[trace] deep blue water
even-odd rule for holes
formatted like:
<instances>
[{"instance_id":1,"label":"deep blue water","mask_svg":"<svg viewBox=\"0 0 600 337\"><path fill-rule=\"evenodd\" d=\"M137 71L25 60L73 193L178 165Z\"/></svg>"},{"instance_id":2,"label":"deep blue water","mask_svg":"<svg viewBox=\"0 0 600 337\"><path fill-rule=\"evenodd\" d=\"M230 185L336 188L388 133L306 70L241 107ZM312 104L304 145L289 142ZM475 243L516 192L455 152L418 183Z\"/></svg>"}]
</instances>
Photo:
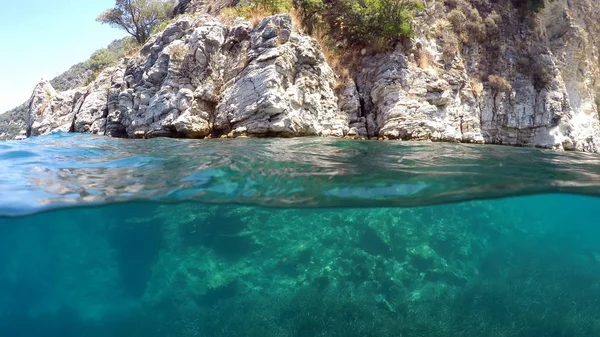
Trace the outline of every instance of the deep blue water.
<instances>
[{"instance_id":1,"label":"deep blue water","mask_svg":"<svg viewBox=\"0 0 600 337\"><path fill-rule=\"evenodd\" d=\"M321 139L252 139L187 141L170 139L124 140L86 135L59 134L0 144L0 336L300 336L488 336L600 336L600 156L510 147L400 142L364 142Z\"/></svg>"}]
</instances>

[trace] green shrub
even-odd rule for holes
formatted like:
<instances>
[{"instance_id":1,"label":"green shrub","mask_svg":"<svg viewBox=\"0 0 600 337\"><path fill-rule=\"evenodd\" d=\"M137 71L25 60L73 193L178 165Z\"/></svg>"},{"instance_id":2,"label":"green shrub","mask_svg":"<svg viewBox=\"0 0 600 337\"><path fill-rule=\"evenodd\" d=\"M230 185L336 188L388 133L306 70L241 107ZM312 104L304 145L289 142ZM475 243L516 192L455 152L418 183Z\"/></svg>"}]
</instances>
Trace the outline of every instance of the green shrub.
<instances>
[{"instance_id":1,"label":"green shrub","mask_svg":"<svg viewBox=\"0 0 600 337\"><path fill-rule=\"evenodd\" d=\"M381 37L392 40L402 37L409 37L414 35L412 20L415 13L424 10L424 6L420 2L404 0L343 0L337 2L329 11L328 16L330 24L341 40L347 40L351 43L358 44L367 44L375 38Z\"/></svg>"},{"instance_id":2,"label":"green shrub","mask_svg":"<svg viewBox=\"0 0 600 337\"><path fill-rule=\"evenodd\" d=\"M145 43L148 39L154 28L161 24L161 22L168 20L169 16L172 12L176 2L172 0L116 0L114 7L106 10L97 17L96 21L124 30L131 35L141 44Z\"/></svg>"},{"instance_id":3,"label":"green shrub","mask_svg":"<svg viewBox=\"0 0 600 337\"><path fill-rule=\"evenodd\" d=\"M159 23L159 24L152 28L151 33L152 34L156 34L165 30L165 29L169 24L173 22L173 20L167 19L164 20Z\"/></svg>"},{"instance_id":4,"label":"green shrub","mask_svg":"<svg viewBox=\"0 0 600 337\"><path fill-rule=\"evenodd\" d=\"M92 71L92 75L82 82L85 86L95 80L101 71L108 67L115 65L121 57L128 57L138 52L141 46L133 37L127 37L114 42L106 48L100 49L94 52L91 56L85 63L85 69L88 69Z\"/></svg>"},{"instance_id":5,"label":"green shrub","mask_svg":"<svg viewBox=\"0 0 600 337\"><path fill-rule=\"evenodd\" d=\"M327 60L334 70L338 83L346 83L349 79L349 69L356 67L359 51L363 50L369 53L381 52L386 50L401 38L415 35L412 24L413 18L416 13L425 9L420 2L413 0L242 0L237 6L228 8L221 12L222 19L229 22L236 16L242 16L247 18L255 25L266 16L289 11L295 24L300 24L305 31L319 42Z\"/></svg>"},{"instance_id":6,"label":"green shrub","mask_svg":"<svg viewBox=\"0 0 600 337\"><path fill-rule=\"evenodd\" d=\"M258 24L266 16L288 12L293 8L292 0L241 0L235 8L224 9L221 14L222 16L233 18L237 16L243 17L251 21L253 25Z\"/></svg>"},{"instance_id":7,"label":"green shrub","mask_svg":"<svg viewBox=\"0 0 600 337\"><path fill-rule=\"evenodd\" d=\"M501 19L499 15L494 11L491 11L493 12L489 14L484 21L487 33L490 35L494 35L498 33L499 30L498 23Z\"/></svg>"},{"instance_id":8,"label":"green shrub","mask_svg":"<svg viewBox=\"0 0 600 337\"><path fill-rule=\"evenodd\" d=\"M496 16L489 17L488 15L489 20L485 21L480 14L479 10L463 0L458 0L456 1L446 1L445 4L451 8L453 8L447 15L447 20L452 23L453 29L464 45L470 44L471 42L476 41L483 43L488 39L488 24L492 30L497 29L497 26L494 20Z\"/></svg>"},{"instance_id":9,"label":"green shrub","mask_svg":"<svg viewBox=\"0 0 600 337\"><path fill-rule=\"evenodd\" d=\"M322 0L298 0L298 10L301 19L306 29L308 34L312 35L316 28L321 27L325 24L323 20L323 13L326 9L325 5Z\"/></svg>"},{"instance_id":10,"label":"green shrub","mask_svg":"<svg viewBox=\"0 0 600 337\"><path fill-rule=\"evenodd\" d=\"M258 0L254 2L258 5L258 7L263 9L270 14L276 14L280 13L289 12L293 8L293 4L291 0Z\"/></svg>"},{"instance_id":11,"label":"green shrub","mask_svg":"<svg viewBox=\"0 0 600 337\"><path fill-rule=\"evenodd\" d=\"M456 32L459 33L463 32L467 21L466 15L460 10L458 9L454 9L448 13L447 18L452 24L453 27Z\"/></svg>"},{"instance_id":12,"label":"green shrub","mask_svg":"<svg viewBox=\"0 0 600 337\"><path fill-rule=\"evenodd\" d=\"M379 38L387 39L391 42L397 38L413 36L414 32L412 23L413 17L416 12L424 10L424 6L420 2L411 0L332 0L326 1L318 0L261 0L244 0L236 6L237 13L256 22L259 17L290 11L295 9L308 33L312 35L315 30L326 31L330 33L333 38L348 45L369 45L374 39Z\"/></svg>"},{"instance_id":13,"label":"green shrub","mask_svg":"<svg viewBox=\"0 0 600 337\"><path fill-rule=\"evenodd\" d=\"M95 72L103 69L115 63L118 59L118 55L111 51L106 48L95 51L88 61L88 65L91 70Z\"/></svg>"},{"instance_id":14,"label":"green shrub","mask_svg":"<svg viewBox=\"0 0 600 337\"><path fill-rule=\"evenodd\" d=\"M533 62L532 67L534 86L537 90L547 89L552 83L553 79L553 75L548 71L548 67L543 61L538 59Z\"/></svg>"},{"instance_id":15,"label":"green shrub","mask_svg":"<svg viewBox=\"0 0 600 337\"><path fill-rule=\"evenodd\" d=\"M451 31L446 31L441 34L440 39L442 46L442 52L444 61L446 65L450 65L457 55L458 55L460 47L460 43L456 35Z\"/></svg>"}]
</instances>

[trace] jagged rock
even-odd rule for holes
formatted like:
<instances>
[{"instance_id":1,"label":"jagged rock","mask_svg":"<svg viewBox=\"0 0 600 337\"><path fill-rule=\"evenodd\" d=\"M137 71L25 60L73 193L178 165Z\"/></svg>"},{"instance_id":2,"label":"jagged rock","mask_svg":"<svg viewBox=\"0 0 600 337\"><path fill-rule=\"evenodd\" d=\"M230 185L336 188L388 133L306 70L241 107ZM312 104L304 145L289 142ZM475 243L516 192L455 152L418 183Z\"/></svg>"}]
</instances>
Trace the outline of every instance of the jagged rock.
<instances>
[{"instance_id":1,"label":"jagged rock","mask_svg":"<svg viewBox=\"0 0 600 337\"><path fill-rule=\"evenodd\" d=\"M88 132L96 134L104 134L106 129L106 124L108 97L109 92L111 88L111 81L114 69L110 68L100 73L97 79L88 86L88 94L85 98L79 109L74 111L75 113L74 132Z\"/></svg>"},{"instance_id":2,"label":"jagged rock","mask_svg":"<svg viewBox=\"0 0 600 337\"><path fill-rule=\"evenodd\" d=\"M229 132L258 135L265 134L287 136L320 135L343 136L347 131L347 119L337 108L337 99L333 91L335 83L332 71L326 64L323 56L313 40L293 33L291 19L288 15L279 15L262 20L251 33L247 52L248 62L237 78L233 78L226 83L215 116L215 128L225 133Z\"/></svg>"},{"instance_id":3,"label":"jagged rock","mask_svg":"<svg viewBox=\"0 0 600 337\"><path fill-rule=\"evenodd\" d=\"M363 71L358 75L359 86L372 107L368 114L372 116L371 128L376 129L378 136L388 139L427 139L439 141L464 141L483 142L482 136L463 137L462 132L466 129L477 129L476 123L465 123L465 115L469 116L469 110L462 106L460 96L464 96L475 104L475 100L469 90L455 91L448 81L438 76L434 69L421 69L409 61L407 57L401 52L390 53L365 58L363 64ZM465 78L459 77L451 79L459 84L459 88L468 84Z\"/></svg>"},{"instance_id":4,"label":"jagged rock","mask_svg":"<svg viewBox=\"0 0 600 337\"><path fill-rule=\"evenodd\" d=\"M32 115L32 122L30 128L32 134L41 134L61 131L66 132L71 131L75 115L74 111L80 106L86 94L85 88L79 88L59 93L54 90L49 81L44 80L35 87L30 107L30 112Z\"/></svg>"},{"instance_id":5,"label":"jagged rock","mask_svg":"<svg viewBox=\"0 0 600 337\"><path fill-rule=\"evenodd\" d=\"M73 131L132 137L174 136L200 138L213 134L233 136L247 135L260 136L270 135L291 136L319 135L343 137L348 131L347 116L337 108L337 99L334 93L334 76L315 41L294 31L290 15L277 15L263 19L254 29L248 22L239 21L229 28L217 20L207 16L196 17L184 16L166 28L162 34L153 37L142 49L138 57L125 60L115 67L104 70L89 86L87 95L81 104L75 104L79 96L68 101L46 84L34 93L34 102L45 101L62 115L75 116ZM63 130L69 130L73 119L56 119ZM31 128L33 135L51 132L57 128ZM40 117L32 112L33 121Z\"/></svg>"},{"instance_id":6,"label":"jagged rock","mask_svg":"<svg viewBox=\"0 0 600 337\"><path fill-rule=\"evenodd\" d=\"M346 84L341 92L338 96L338 107L342 113L348 117L349 129L347 136L357 138L363 138L368 136L368 132L366 128L366 119L362 116L362 112L359 94L355 82L351 80Z\"/></svg>"},{"instance_id":7,"label":"jagged rock","mask_svg":"<svg viewBox=\"0 0 600 337\"><path fill-rule=\"evenodd\" d=\"M518 11L504 10L505 21L508 25L521 26L520 30L508 31L494 38L501 55L490 55L480 43L473 41L452 59L446 59L440 50L443 43L430 34L432 28L424 24L418 27L419 33L411 45L401 44L392 52L364 57L357 78L358 91L366 111L361 112L366 118L370 137L389 139L407 139L504 144L596 152L600 152L600 123L595 98L594 88L598 71L597 63L584 60L598 52L585 33L596 28L572 16L578 13L581 17L596 9L588 0L580 0L576 6L561 0L549 3L540 15L544 38L518 20ZM473 71L489 61L485 58L492 58L494 68L486 71L504 76L511 85L510 91L506 92L493 87L490 83L476 83L482 78ZM519 59L532 54L532 50L536 51L534 60L528 59L524 66L518 67ZM415 54L426 55L427 62L419 63ZM516 44L517 40L529 41L526 44Z\"/></svg>"}]
</instances>

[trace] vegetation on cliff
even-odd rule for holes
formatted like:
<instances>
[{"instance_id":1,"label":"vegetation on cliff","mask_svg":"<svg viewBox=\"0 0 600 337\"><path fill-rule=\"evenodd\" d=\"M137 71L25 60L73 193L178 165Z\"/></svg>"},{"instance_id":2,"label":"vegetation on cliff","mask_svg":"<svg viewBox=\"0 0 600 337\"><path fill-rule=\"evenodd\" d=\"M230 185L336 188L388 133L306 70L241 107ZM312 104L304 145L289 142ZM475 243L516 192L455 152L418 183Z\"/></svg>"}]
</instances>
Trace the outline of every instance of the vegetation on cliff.
<instances>
[{"instance_id":1,"label":"vegetation on cliff","mask_svg":"<svg viewBox=\"0 0 600 337\"><path fill-rule=\"evenodd\" d=\"M12 139L22 130L24 130L26 125L28 112L28 106L27 102L17 107L10 110L0 115L0 140L7 139Z\"/></svg>"},{"instance_id":2,"label":"vegetation on cliff","mask_svg":"<svg viewBox=\"0 0 600 337\"><path fill-rule=\"evenodd\" d=\"M243 16L255 22L268 15L288 12L294 16L303 30L318 40L330 64L340 78L347 80L358 59L357 53L376 53L388 50L404 39L415 37L415 18L427 10L421 1L409 0L242 0L236 6L225 10L221 16ZM491 54L498 54L498 35L501 31L500 25L506 20L496 11L501 4L496 4L486 0L445 0L438 6L434 6L427 11L429 19L435 18L431 23L431 29L428 35L433 35L440 40L445 63L449 63L466 47L476 41ZM537 12L544 8L545 0L506 0L504 5L513 6L525 15ZM536 77L536 86L541 89L549 83L548 74L538 60L529 58L531 66L526 71ZM419 64L424 65L429 62L428 56L420 53L417 57ZM482 73L479 80L486 81L491 73ZM483 68L493 68L490 64Z\"/></svg>"},{"instance_id":3,"label":"vegetation on cliff","mask_svg":"<svg viewBox=\"0 0 600 337\"><path fill-rule=\"evenodd\" d=\"M86 61L86 67L92 71L91 75L88 79L88 82L96 78L101 71L108 67L116 64L121 58L130 56L134 54L139 50L140 46L134 38L128 37L114 42L106 48L99 49L91 55L90 59Z\"/></svg>"},{"instance_id":4,"label":"vegetation on cliff","mask_svg":"<svg viewBox=\"0 0 600 337\"><path fill-rule=\"evenodd\" d=\"M316 0L301 0L297 1L287 0L246 0L240 2L231 12L250 18L286 12L291 12L300 18L301 24L308 34L327 34L339 44L348 47L366 46L372 44L374 40L384 39L388 42L392 42L403 37L409 37L414 34L413 23L413 16L418 12L425 9L421 2L409 0L368 0L364 1L352 0L345 1L339 0L330 1Z\"/></svg>"},{"instance_id":5,"label":"vegetation on cliff","mask_svg":"<svg viewBox=\"0 0 600 337\"><path fill-rule=\"evenodd\" d=\"M247 18L255 24L265 16L283 13L289 13L295 18L298 28L314 38L318 41L330 66L335 72L340 85L346 82L351 78L350 74L358 61L358 52L381 52L389 49L397 42L403 39L412 37L415 33L413 23L414 16L425 9L424 5L419 1L407 0L259 0L242 0L235 6L224 9L221 13L221 18L231 20L235 17L240 16Z\"/></svg>"},{"instance_id":6,"label":"vegetation on cliff","mask_svg":"<svg viewBox=\"0 0 600 337\"><path fill-rule=\"evenodd\" d=\"M107 67L115 64L120 58L131 55L140 48L133 38L124 38L114 41L105 48L100 49L94 52L88 60L78 63L54 78L50 80L51 86L59 92L70 90L81 86L85 86L95 79L100 72ZM0 115L0 140L5 139L13 139L20 131L25 129L28 118L29 102L24 102L23 104Z\"/></svg>"},{"instance_id":7,"label":"vegetation on cliff","mask_svg":"<svg viewBox=\"0 0 600 337\"><path fill-rule=\"evenodd\" d=\"M523 8L533 11L538 11L544 7L544 0L512 0L513 3L516 7Z\"/></svg>"},{"instance_id":8,"label":"vegetation on cliff","mask_svg":"<svg viewBox=\"0 0 600 337\"><path fill-rule=\"evenodd\" d=\"M134 37L139 44L146 42L150 36L154 28L158 26L169 17L175 6L175 2L171 0L116 0L114 7L105 11L98 16L97 21L113 26L126 31L129 34Z\"/></svg>"}]
</instances>

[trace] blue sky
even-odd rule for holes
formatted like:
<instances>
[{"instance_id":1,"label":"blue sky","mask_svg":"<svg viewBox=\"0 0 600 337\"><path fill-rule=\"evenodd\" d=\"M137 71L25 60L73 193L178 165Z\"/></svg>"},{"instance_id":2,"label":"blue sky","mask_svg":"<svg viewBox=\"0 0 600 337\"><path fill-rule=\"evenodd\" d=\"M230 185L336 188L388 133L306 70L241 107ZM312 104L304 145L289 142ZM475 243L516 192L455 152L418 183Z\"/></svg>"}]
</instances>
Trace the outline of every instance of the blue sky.
<instances>
[{"instance_id":1,"label":"blue sky","mask_svg":"<svg viewBox=\"0 0 600 337\"><path fill-rule=\"evenodd\" d=\"M41 78L51 79L77 63L85 60L96 50L104 47L114 40L126 35L123 31L96 22L95 18L104 10L114 6L114 0L36 0L18 1L0 0L0 114L26 101L30 96L33 89Z\"/></svg>"}]
</instances>

